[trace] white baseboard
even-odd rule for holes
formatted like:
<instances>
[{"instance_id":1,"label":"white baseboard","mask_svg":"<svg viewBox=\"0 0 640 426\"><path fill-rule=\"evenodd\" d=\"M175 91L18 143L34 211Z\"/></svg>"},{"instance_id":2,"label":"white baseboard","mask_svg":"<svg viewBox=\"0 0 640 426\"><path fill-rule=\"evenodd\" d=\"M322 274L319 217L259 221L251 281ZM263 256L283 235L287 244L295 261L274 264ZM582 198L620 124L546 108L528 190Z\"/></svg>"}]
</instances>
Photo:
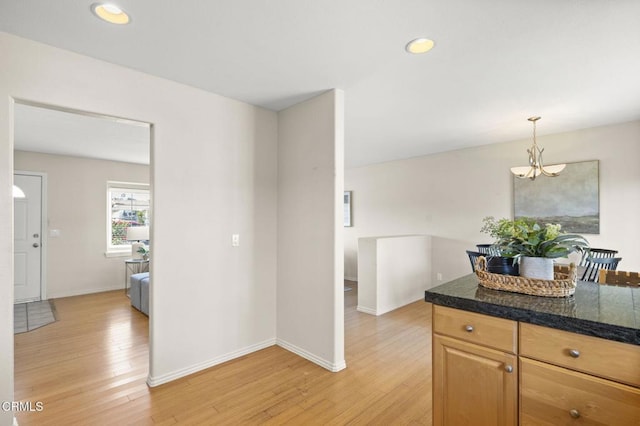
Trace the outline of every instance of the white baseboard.
<instances>
[{"instance_id":1,"label":"white baseboard","mask_svg":"<svg viewBox=\"0 0 640 426\"><path fill-rule=\"evenodd\" d=\"M51 299L76 296L104 292L118 290L122 291L124 295L124 284L106 287L96 288L89 288L69 291L55 292L47 291L47 298Z\"/></svg>"},{"instance_id":2,"label":"white baseboard","mask_svg":"<svg viewBox=\"0 0 640 426\"><path fill-rule=\"evenodd\" d=\"M273 338L229 353L204 362L203 362L156 377L149 375L147 379L147 383L151 388L183 377L211 367L265 348L276 345L276 339Z\"/></svg>"},{"instance_id":3,"label":"white baseboard","mask_svg":"<svg viewBox=\"0 0 640 426\"><path fill-rule=\"evenodd\" d=\"M397 306L378 311L379 310L357 305L357 311L377 316L383 315L387 313L400 308L407 305L418 301L423 300L423 296L421 295L414 299L402 302Z\"/></svg>"},{"instance_id":4,"label":"white baseboard","mask_svg":"<svg viewBox=\"0 0 640 426\"><path fill-rule=\"evenodd\" d=\"M333 363L316 356L313 354L307 351L281 339L277 339L276 344L281 347L291 352L316 364L332 372L337 372L342 370L346 368L346 364L345 360L342 360L337 363Z\"/></svg>"},{"instance_id":5,"label":"white baseboard","mask_svg":"<svg viewBox=\"0 0 640 426\"><path fill-rule=\"evenodd\" d=\"M357 311L362 312L368 314L377 316L378 314L376 310L371 308L365 307L358 305L357 307Z\"/></svg>"}]
</instances>

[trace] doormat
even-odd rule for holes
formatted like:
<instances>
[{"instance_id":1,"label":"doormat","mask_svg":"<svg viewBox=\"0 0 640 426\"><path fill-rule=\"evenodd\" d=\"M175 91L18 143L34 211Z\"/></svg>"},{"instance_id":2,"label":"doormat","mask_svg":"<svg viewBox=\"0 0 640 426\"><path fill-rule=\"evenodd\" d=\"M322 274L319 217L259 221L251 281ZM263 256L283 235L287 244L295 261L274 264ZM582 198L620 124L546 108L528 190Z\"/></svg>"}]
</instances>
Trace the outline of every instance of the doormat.
<instances>
[{"instance_id":1,"label":"doormat","mask_svg":"<svg viewBox=\"0 0 640 426\"><path fill-rule=\"evenodd\" d=\"M56 317L55 306L52 299L43 301L24 303L14 305L14 334L22 333L30 331L52 323L56 321Z\"/></svg>"}]
</instances>

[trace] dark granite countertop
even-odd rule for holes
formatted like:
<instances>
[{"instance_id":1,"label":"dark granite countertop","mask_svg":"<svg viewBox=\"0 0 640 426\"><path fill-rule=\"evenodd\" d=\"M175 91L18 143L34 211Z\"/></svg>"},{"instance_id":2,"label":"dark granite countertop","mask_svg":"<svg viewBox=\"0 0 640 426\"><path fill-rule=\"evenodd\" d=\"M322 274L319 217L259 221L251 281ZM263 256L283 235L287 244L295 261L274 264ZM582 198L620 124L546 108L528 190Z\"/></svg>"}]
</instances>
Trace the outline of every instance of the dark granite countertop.
<instances>
[{"instance_id":1,"label":"dark granite countertop","mask_svg":"<svg viewBox=\"0 0 640 426\"><path fill-rule=\"evenodd\" d=\"M630 344L640 345L640 288L604 285L579 281L574 295L566 298L552 298L527 295L489 289L479 286L476 274L471 274L430 289L425 292L425 301L440 305L553 328Z\"/></svg>"}]
</instances>

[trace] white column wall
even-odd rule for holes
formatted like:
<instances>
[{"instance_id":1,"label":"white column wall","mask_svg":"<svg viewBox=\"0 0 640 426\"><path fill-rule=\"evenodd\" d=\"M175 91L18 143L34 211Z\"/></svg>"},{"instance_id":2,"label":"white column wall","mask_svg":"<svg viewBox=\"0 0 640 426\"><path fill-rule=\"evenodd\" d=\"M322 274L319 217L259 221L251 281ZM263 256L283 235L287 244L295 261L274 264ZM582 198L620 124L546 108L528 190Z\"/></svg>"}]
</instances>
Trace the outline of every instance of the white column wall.
<instances>
[{"instance_id":1,"label":"white column wall","mask_svg":"<svg viewBox=\"0 0 640 426\"><path fill-rule=\"evenodd\" d=\"M344 355L343 270L342 216L343 198L343 93L335 89L282 111L278 115L279 146L278 152L278 257L277 324L278 344L332 371L337 371L345 367Z\"/></svg>"},{"instance_id":2,"label":"white column wall","mask_svg":"<svg viewBox=\"0 0 640 426\"><path fill-rule=\"evenodd\" d=\"M277 115L273 112L176 83L0 32L0 213L0 401L11 401L13 397L13 355L12 200L10 190L13 168L13 98L138 120L152 123L152 158L151 177L154 215L150 347L151 353L149 383L157 384L275 343L276 244L277 214ZM234 232L241 235L241 247L231 247L231 236ZM11 414L0 411L0 424L10 424Z\"/></svg>"}]
</instances>

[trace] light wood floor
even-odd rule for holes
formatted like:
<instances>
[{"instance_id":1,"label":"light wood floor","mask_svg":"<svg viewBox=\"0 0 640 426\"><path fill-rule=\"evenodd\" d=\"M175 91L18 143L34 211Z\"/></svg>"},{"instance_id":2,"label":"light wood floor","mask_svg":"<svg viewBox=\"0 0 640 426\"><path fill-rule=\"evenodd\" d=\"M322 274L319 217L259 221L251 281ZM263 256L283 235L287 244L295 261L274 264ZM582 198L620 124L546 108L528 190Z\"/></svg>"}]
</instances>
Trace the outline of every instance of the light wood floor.
<instances>
[{"instance_id":1,"label":"light wood floor","mask_svg":"<svg viewBox=\"0 0 640 426\"><path fill-rule=\"evenodd\" d=\"M43 401L43 412L20 413L16 416L20 425L79 425L264 424L328 424L431 425L431 323L431 305L420 301L379 317L356 312L357 288L354 282L345 282L355 290L345 292L345 325L347 370L332 373L281 348L274 346L155 388L150 388L145 384L148 368L148 319L130 307L129 301L121 291L59 299L55 300L59 321L53 324L15 337L15 399L22 401Z\"/></svg>"}]
</instances>

